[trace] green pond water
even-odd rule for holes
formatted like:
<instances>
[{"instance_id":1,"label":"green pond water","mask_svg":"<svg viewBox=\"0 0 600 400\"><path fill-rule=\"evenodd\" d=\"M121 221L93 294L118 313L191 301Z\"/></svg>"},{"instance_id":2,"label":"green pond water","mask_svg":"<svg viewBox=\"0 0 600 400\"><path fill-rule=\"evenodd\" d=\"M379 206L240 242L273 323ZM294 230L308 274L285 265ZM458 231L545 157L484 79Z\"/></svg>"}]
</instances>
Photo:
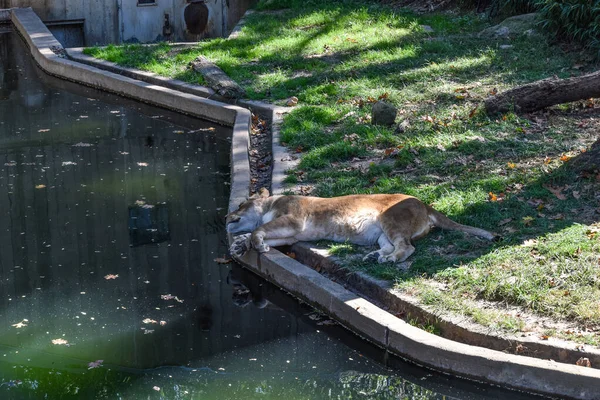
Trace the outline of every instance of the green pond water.
<instances>
[{"instance_id":1,"label":"green pond water","mask_svg":"<svg viewBox=\"0 0 600 400\"><path fill-rule=\"evenodd\" d=\"M0 399L139 399L491 399L524 399L528 396L435 373L389 357L257 277L235 265L220 265L214 260L227 254L224 220L229 194L230 129L148 106L49 77L34 66L20 38L14 32L0 33Z\"/></svg>"}]
</instances>

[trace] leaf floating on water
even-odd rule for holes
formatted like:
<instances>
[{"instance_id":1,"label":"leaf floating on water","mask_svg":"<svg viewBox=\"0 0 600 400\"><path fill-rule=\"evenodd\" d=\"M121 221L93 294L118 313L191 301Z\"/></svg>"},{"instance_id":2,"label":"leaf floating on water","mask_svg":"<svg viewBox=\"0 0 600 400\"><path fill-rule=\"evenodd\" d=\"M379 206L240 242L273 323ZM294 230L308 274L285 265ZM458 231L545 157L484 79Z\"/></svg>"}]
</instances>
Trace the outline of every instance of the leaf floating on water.
<instances>
[{"instance_id":1,"label":"leaf floating on water","mask_svg":"<svg viewBox=\"0 0 600 400\"><path fill-rule=\"evenodd\" d=\"M162 390L159 388L161 387L156 386L155 387L154 385L153 390L158 391Z\"/></svg>"},{"instance_id":2,"label":"leaf floating on water","mask_svg":"<svg viewBox=\"0 0 600 400\"><path fill-rule=\"evenodd\" d=\"M42 184L38 185L36 185L35 188L37 189L41 189L46 188L46 185Z\"/></svg>"},{"instance_id":3,"label":"leaf floating on water","mask_svg":"<svg viewBox=\"0 0 600 400\"><path fill-rule=\"evenodd\" d=\"M20 329L20 328L28 326L28 322L30 322L26 319L23 319L23 320L15 324L10 325L14 327L16 327L14 328Z\"/></svg>"},{"instance_id":4,"label":"leaf floating on water","mask_svg":"<svg viewBox=\"0 0 600 400\"><path fill-rule=\"evenodd\" d=\"M74 144L73 147L91 147L94 145L90 143L79 142L79 143Z\"/></svg>"},{"instance_id":5,"label":"leaf floating on water","mask_svg":"<svg viewBox=\"0 0 600 400\"><path fill-rule=\"evenodd\" d=\"M109 274L104 276L104 279L109 280L118 278L120 276L117 274Z\"/></svg>"},{"instance_id":6,"label":"leaf floating on water","mask_svg":"<svg viewBox=\"0 0 600 400\"><path fill-rule=\"evenodd\" d=\"M50 342L55 345L68 345L68 341L64 339L60 338L56 339L54 339Z\"/></svg>"},{"instance_id":7,"label":"leaf floating on water","mask_svg":"<svg viewBox=\"0 0 600 400\"><path fill-rule=\"evenodd\" d=\"M142 162L138 162L137 165L140 166L144 167L148 166L148 163Z\"/></svg>"},{"instance_id":8,"label":"leaf floating on water","mask_svg":"<svg viewBox=\"0 0 600 400\"><path fill-rule=\"evenodd\" d=\"M101 366L102 366L103 360L98 360L88 363L88 369L92 369L97 368Z\"/></svg>"},{"instance_id":9,"label":"leaf floating on water","mask_svg":"<svg viewBox=\"0 0 600 400\"><path fill-rule=\"evenodd\" d=\"M228 264L232 262L232 259L228 258L220 257L219 258L215 258L214 261L218 264Z\"/></svg>"},{"instance_id":10,"label":"leaf floating on water","mask_svg":"<svg viewBox=\"0 0 600 400\"><path fill-rule=\"evenodd\" d=\"M51 130L49 129L39 129L38 132L41 133L47 132Z\"/></svg>"},{"instance_id":11,"label":"leaf floating on water","mask_svg":"<svg viewBox=\"0 0 600 400\"><path fill-rule=\"evenodd\" d=\"M173 133L178 134L184 134L184 131L182 130L174 130Z\"/></svg>"},{"instance_id":12,"label":"leaf floating on water","mask_svg":"<svg viewBox=\"0 0 600 400\"><path fill-rule=\"evenodd\" d=\"M157 324L159 323L155 320L148 318L147 318L142 321L145 324Z\"/></svg>"},{"instance_id":13,"label":"leaf floating on water","mask_svg":"<svg viewBox=\"0 0 600 400\"><path fill-rule=\"evenodd\" d=\"M62 164L62 166L74 165L78 165L77 164L76 162L68 161L63 161Z\"/></svg>"},{"instance_id":14,"label":"leaf floating on water","mask_svg":"<svg viewBox=\"0 0 600 400\"><path fill-rule=\"evenodd\" d=\"M18 165L15 163L17 162L12 161L10 162L8 162L3 165L6 166L10 166L10 167Z\"/></svg>"},{"instance_id":15,"label":"leaf floating on water","mask_svg":"<svg viewBox=\"0 0 600 400\"><path fill-rule=\"evenodd\" d=\"M180 299L176 296L174 296L170 294L165 294L167 295L161 295L161 299L164 300L175 300L180 303L182 303L185 301Z\"/></svg>"}]
</instances>

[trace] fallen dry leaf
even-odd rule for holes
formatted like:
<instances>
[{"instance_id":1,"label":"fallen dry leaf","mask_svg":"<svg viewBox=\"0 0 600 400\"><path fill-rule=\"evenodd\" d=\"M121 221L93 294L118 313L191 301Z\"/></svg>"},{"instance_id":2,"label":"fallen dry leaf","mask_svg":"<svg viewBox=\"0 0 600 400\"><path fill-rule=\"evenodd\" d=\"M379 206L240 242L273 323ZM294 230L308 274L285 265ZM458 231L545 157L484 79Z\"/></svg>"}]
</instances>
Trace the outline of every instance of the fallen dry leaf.
<instances>
[{"instance_id":1,"label":"fallen dry leaf","mask_svg":"<svg viewBox=\"0 0 600 400\"><path fill-rule=\"evenodd\" d=\"M587 367L591 368L592 367L591 363L589 359L585 357L581 357L576 361L576 365L580 366Z\"/></svg>"},{"instance_id":2,"label":"fallen dry leaf","mask_svg":"<svg viewBox=\"0 0 600 400\"><path fill-rule=\"evenodd\" d=\"M527 216L522 218L522 221L525 226L530 226L534 220L534 218L530 216Z\"/></svg>"},{"instance_id":3,"label":"fallen dry leaf","mask_svg":"<svg viewBox=\"0 0 600 400\"><path fill-rule=\"evenodd\" d=\"M523 242L522 247L533 247L538 244L538 240L534 239L528 239Z\"/></svg>"},{"instance_id":4,"label":"fallen dry leaf","mask_svg":"<svg viewBox=\"0 0 600 400\"><path fill-rule=\"evenodd\" d=\"M68 343L68 341L64 339L60 338L56 339L54 339L50 342L55 345L67 345Z\"/></svg>"},{"instance_id":5,"label":"fallen dry leaf","mask_svg":"<svg viewBox=\"0 0 600 400\"><path fill-rule=\"evenodd\" d=\"M38 189L42 189L46 187L46 185L42 184L38 185L36 185L35 188Z\"/></svg>"},{"instance_id":6,"label":"fallen dry leaf","mask_svg":"<svg viewBox=\"0 0 600 400\"><path fill-rule=\"evenodd\" d=\"M499 226L502 226L507 224L513 220L512 218L506 218L508 219L504 219L499 222Z\"/></svg>"},{"instance_id":7,"label":"fallen dry leaf","mask_svg":"<svg viewBox=\"0 0 600 400\"><path fill-rule=\"evenodd\" d=\"M109 280L118 278L120 276L117 274L109 274L104 276L104 279Z\"/></svg>"},{"instance_id":8,"label":"fallen dry leaf","mask_svg":"<svg viewBox=\"0 0 600 400\"><path fill-rule=\"evenodd\" d=\"M297 105L298 103L298 98L294 96L292 96L286 101L286 105L289 107L293 107Z\"/></svg>"},{"instance_id":9,"label":"fallen dry leaf","mask_svg":"<svg viewBox=\"0 0 600 400\"><path fill-rule=\"evenodd\" d=\"M575 199L579 199L580 197L580 192L578 191L573 191L572 194Z\"/></svg>"},{"instance_id":10,"label":"fallen dry leaf","mask_svg":"<svg viewBox=\"0 0 600 400\"><path fill-rule=\"evenodd\" d=\"M476 108L473 108L470 112L468 116L469 119L472 119L475 115L478 109L478 107L474 107Z\"/></svg>"},{"instance_id":11,"label":"fallen dry leaf","mask_svg":"<svg viewBox=\"0 0 600 400\"><path fill-rule=\"evenodd\" d=\"M554 194L557 199L562 200L566 200L566 196L561 192L564 190L564 187L555 187L548 185L543 185L543 187L550 191L553 195Z\"/></svg>"},{"instance_id":12,"label":"fallen dry leaf","mask_svg":"<svg viewBox=\"0 0 600 400\"><path fill-rule=\"evenodd\" d=\"M167 295L162 295L160 296L162 300L175 300L180 303L182 303L185 301L180 299L176 296L174 296L170 294L165 294Z\"/></svg>"}]
</instances>

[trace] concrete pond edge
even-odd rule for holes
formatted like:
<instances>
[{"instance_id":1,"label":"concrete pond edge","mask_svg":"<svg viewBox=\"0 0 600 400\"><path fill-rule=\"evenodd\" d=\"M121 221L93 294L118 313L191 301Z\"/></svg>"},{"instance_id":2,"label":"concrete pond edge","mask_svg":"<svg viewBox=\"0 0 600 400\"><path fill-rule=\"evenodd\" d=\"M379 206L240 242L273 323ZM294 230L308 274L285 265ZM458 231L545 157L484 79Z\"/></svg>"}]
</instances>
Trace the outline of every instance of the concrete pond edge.
<instances>
[{"instance_id":1,"label":"concrete pond edge","mask_svg":"<svg viewBox=\"0 0 600 400\"><path fill-rule=\"evenodd\" d=\"M238 260L241 264L336 319L344 326L386 350L423 366L451 374L512 388L561 398L584 399L600 399L600 370L507 353L452 341L426 332L407 323L307 266L274 249L267 253L259 254L253 251ZM232 163L229 211L233 210L247 197L250 180L249 160L248 156L250 113L247 109L234 105L227 104L157 84L137 80L67 59L66 52L33 11L29 9L11 9L11 20L28 45L35 61L44 71L55 76L162 107L210 120L233 127L231 159ZM282 191L281 181L285 175L285 150L280 146L274 151L273 191L277 193ZM281 113L272 106L273 122L278 123ZM249 102L255 107L264 107L258 102ZM273 130L273 139L278 138L278 131Z\"/></svg>"}]
</instances>

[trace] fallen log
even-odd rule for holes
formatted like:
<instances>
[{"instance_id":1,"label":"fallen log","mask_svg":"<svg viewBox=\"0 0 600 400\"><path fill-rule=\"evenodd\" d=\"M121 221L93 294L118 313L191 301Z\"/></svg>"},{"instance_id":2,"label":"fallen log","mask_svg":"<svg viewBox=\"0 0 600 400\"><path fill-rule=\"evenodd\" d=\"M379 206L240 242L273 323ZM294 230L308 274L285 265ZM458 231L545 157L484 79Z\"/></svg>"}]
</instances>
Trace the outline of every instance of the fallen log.
<instances>
[{"instance_id":1,"label":"fallen log","mask_svg":"<svg viewBox=\"0 0 600 400\"><path fill-rule=\"evenodd\" d=\"M245 91L233 80L228 76L216 65L203 56L198 56L197 58L190 62L190 67L195 71L203 75L208 85L220 95L228 98L237 99L245 95Z\"/></svg>"},{"instance_id":2,"label":"fallen log","mask_svg":"<svg viewBox=\"0 0 600 400\"><path fill-rule=\"evenodd\" d=\"M596 72L576 77L566 79L550 78L527 84L487 98L484 103L486 111L491 114L514 110L516 112L528 112L537 110L554 105L597 97L600 97L600 70Z\"/></svg>"}]
</instances>

